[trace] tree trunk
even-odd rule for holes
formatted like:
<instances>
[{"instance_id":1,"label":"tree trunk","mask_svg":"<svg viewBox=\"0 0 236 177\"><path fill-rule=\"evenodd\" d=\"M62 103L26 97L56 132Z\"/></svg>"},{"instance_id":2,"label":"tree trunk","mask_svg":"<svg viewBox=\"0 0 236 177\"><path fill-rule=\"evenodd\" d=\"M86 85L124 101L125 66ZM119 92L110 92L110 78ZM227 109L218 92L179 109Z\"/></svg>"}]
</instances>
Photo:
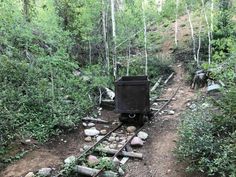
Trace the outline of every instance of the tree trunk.
<instances>
[{"instance_id":1,"label":"tree trunk","mask_svg":"<svg viewBox=\"0 0 236 177\"><path fill-rule=\"evenodd\" d=\"M146 20L145 9L145 2L146 1L142 2L143 19L144 31L144 46L145 50L144 48L145 52L145 75L147 75L148 71L148 62L147 47L147 30L146 26L147 28L146 24Z\"/></svg>"},{"instance_id":2,"label":"tree trunk","mask_svg":"<svg viewBox=\"0 0 236 177\"><path fill-rule=\"evenodd\" d=\"M179 0L176 0L176 16L175 29L175 44L177 48L178 45L178 14L179 4Z\"/></svg>"},{"instance_id":3,"label":"tree trunk","mask_svg":"<svg viewBox=\"0 0 236 177\"><path fill-rule=\"evenodd\" d=\"M111 0L111 12L112 24L112 28L113 44L113 73L115 80L117 77L117 68L116 53L116 30L115 15L115 11L114 0Z\"/></svg>"},{"instance_id":4,"label":"tree trunk","mask_svg":"<svg viewBox=\"0 0 236 177\"><path fill-rule=\"evenodd\" d=\"M130 60L131 55L130 57L131 53L131 42L129 42L128 52L128 56L127 67L127 74L125 75L129 76Z\"/></svg>"},{"instance_id":5,"label":"tree trunk","mask_svg":"<svg viewBox=\"0 0 236 177\"><path fill-rule=\"evenodd\" d=\"M188 15L189 25L190 23L191 34L193 46L193 50L194 60L197 61L196 52L196 47L194 33L193 27L192 23L191 16L190 12L188 8L188 6L186 3L186 11Z\"/></svg>"},{"instance_id":6,"label":"tree trunk","mask_svg":"<svg viewBox=\"0 0 236 177\"><path fill-rule=\"evenodd\" d=\"M105 57L107 69L107 73L109 74L110 67L109 52L109 48L107 40L107 30L106 21L107 15L106 10L105 3L104 1L106 0L102 0L103 6L102 16L103 30L103 38L105 53Z\"/></svg>"},{"instance_id":7,"label":"tree trunk","mask_svg":"<svg viewBox=\"0 0 236 177\"><path fill-rule=\"evenodd\" d=\"M205 7L204 0L202 0L202 4L205 20L207 25L208 33L208 62L210 65L211 61L211 32L209 23L206 12Z\"/></svg>"}]
</instances>

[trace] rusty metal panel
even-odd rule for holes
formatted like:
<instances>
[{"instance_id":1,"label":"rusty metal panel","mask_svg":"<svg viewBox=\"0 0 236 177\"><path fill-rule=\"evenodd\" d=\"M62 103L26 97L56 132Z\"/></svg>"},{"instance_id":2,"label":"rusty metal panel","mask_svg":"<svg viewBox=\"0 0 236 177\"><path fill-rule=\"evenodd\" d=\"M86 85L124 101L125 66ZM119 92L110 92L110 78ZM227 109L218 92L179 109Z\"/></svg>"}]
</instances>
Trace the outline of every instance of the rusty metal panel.
<instances>
[{"instance_id":1,"label":"rusty metal panel","mask_svg":"<svg viewBox=\"0 0 236 177\"><path fill-rule=\"evenodd\" d=\"M116 112L121 113L140 113L144 114L148 113L150 109L149 94L149 81L147 76L123 76L115 82L115 94L116 94L115 98L116 108Z\"/></svg>"}]
</instances>

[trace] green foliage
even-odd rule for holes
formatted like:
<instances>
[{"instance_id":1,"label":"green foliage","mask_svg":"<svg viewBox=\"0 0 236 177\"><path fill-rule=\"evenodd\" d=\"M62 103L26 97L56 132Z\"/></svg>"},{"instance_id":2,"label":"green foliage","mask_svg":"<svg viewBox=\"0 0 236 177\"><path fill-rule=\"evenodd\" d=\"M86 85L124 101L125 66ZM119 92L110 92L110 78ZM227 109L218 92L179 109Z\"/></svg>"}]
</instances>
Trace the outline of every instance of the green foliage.
<instances>
[{"instance_id":1,"label":"green foliage","mask_svg":"<svg viewBox=\"0 0 236 177\"><path fill-rule=\"evenodd\" d=\"M234 47L236 43L235 36L236 38L235 28L235 24L233 20L232 19L234 10L230 2L231 1L224 0L220 0L219 3L219 11L217 11L217 16L216 14L217 21L215 25L214 24L213 39L212 43L213 51L213 61L216 62L221 62L227 59L232 53Z\"/></svg>"},{"instance_id":2,"label":"green foliage","mask_svg":"<svg viewBox=\"0 0 236 177\"><path fill-rule=\"evenodd\" d=\"M206 102L200 102L197 106L197 110L190 110L185 113L182 117L183 117L179 131L180 139L177 146L176 153L180 160L187 160L190 164L188 170L193 171L201 171L207 173L208 175L231 176L236 176L235 166L236 162L236 150L235 146L236 138L236 128L235 130L236 123L235 118L236 114L235 112L236 100L235 102L236 90L233 86L229 91L225 92L223 98L216 102L217 107L213 106Z\"/></svg>"}]
</instances>

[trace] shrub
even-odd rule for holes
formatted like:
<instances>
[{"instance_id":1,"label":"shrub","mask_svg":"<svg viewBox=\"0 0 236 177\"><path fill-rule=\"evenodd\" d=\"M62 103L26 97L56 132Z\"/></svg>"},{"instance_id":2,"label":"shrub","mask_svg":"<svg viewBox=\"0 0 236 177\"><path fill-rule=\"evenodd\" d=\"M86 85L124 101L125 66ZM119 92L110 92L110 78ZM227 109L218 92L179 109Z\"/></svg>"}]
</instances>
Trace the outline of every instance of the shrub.
<instances>
[{"instance_id":1,"label":"shrub","mask_svg":"<svg viewBox=\"0 0 236 177\"><path fill-rule=\"evenodd\" d=\"M188 161L189 165L188 170L193 171L199 171L204 172L209 175L228 176L234 177L236 174L236 150L235 146L236 138L236 133L235 128L236 124L235 117L236 89L234 87L224 94L223 98L217 101L217 107L212 105L206 107L209 103L201 102L197 104L197 109L193 111L189 109L184 115L183 113L181 124L179 130L179 134L180 138L177 144L176 152L177 156L180 160Z\"/></svg>"}]
</instances>

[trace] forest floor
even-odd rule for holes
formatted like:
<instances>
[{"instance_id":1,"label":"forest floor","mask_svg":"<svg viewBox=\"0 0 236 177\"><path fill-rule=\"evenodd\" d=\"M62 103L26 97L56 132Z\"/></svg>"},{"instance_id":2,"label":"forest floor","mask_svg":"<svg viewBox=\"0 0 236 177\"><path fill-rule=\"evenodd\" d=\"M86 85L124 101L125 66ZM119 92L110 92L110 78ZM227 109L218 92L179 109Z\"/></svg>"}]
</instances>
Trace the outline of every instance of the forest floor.
<instances>
[{"instance_id":1,"label":"forest floor","mask_svg":"<svg viewBox=\"0 0 236 177\"><path fill-rule=\"evenodd\" d=\"M149 134L149 138L142 148L136 150L144 154L144 158L142 161L138 160L129 160L129 161L126 167L127 171L126 177L202 177L202 174L187 174L185 171L185 165L181 163L177 163L177 159L175 158L173 150L175 149L178 138L177 130L180 122L180 116L187 107L186 105L196 98L197 94L194 90L190 89L189 85L185 84L185 77L184 68L181 63L177 62L172 66L176 73L172 80L164 90L160 98L170 98L173 93L177 89L179 85L181 86L174 99L165 110L171 110L175 111L175 115L159 115L150 122L146 123L144 131ZM19 143L18 149L28 150L28 153L21 159L11 164L0 173L0 176L5 177L22 177L30 171L36 171L41 168L48 167L59 169L62 165L65 158L72 155L78 156L81 153L80 150L84 145L92 145L95 141L88 143L84 141L84 127L81 125L68 132L53 138L48 142L42 145L36 142L32 141L26 144ZM168 27L167 34L163 36L169 36L167 40L162 45L162 49L161 54L166 55L173 53L175 22ZM181 28L179 35L179 40L185 43L190 34L190 29L186 26L187 16L184 16L180 18L179 28ZM101 118L110 122L108 130L113 128L112 122L117 122L119 116L112 111L103 110ZM100 129L104 128L104 125L97 124L95 128Z\"/></svg>"}]
</instances>

